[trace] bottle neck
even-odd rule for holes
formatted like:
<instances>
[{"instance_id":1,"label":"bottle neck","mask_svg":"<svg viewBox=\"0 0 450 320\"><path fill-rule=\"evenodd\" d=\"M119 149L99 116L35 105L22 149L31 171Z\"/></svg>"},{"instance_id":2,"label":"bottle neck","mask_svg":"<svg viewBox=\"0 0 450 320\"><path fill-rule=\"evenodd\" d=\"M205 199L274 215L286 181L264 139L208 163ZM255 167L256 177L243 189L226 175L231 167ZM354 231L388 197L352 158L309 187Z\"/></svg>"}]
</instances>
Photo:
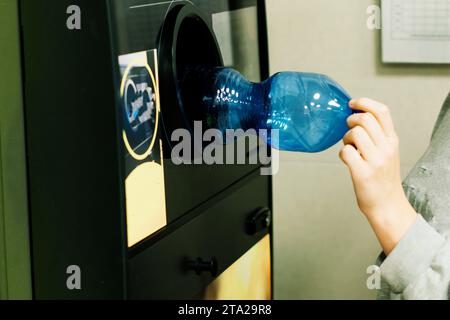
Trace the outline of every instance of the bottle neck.
<instances>
[{"instance_id":1,"label":"bottle neck","mask_svg":"<svg viewBox=\"0 0 450 320\"><path fill-rule=\"evenodd\" d=\"M268 110L267 82L257 83L250 82L246 79L238 72L232 69L226 68L216 68L213 72L208 90L209 94L205 94L203 102L206 108L206 113L214 118L215 127L223 132L227 129L241 129L245 131L251 129L265 129L267 124Z\"/></svg>"}]
</instances>

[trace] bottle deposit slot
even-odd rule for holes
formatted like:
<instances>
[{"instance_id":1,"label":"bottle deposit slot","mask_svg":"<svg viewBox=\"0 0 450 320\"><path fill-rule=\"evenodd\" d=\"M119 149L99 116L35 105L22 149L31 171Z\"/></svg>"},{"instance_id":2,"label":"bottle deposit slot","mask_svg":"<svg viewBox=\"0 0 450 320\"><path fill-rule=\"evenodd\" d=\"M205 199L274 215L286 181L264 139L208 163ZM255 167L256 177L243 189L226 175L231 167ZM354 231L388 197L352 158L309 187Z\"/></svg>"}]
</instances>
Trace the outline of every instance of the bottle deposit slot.
<instances>
[{"instance_id":1,"label":"bottle deposit slot","mask_svg":"<svg viewBox=\"0 0 450 320\"><path fill-rule=\"evenodd\" d=\"M189 71L195 69L199 66L212 67L219 67L223 66L222 56L214 33L205 16L196 8L189 4L175 6L169 13L160 35L160 61L162 113L163 121L167 136L169 140L173 131L180 128L193 129L194 121L201 121L201 115L196 114L195 110L187 110L186 106L191 96L197 96L184 86L182 91L181 85Z\"/></svg>"}]
</instances>

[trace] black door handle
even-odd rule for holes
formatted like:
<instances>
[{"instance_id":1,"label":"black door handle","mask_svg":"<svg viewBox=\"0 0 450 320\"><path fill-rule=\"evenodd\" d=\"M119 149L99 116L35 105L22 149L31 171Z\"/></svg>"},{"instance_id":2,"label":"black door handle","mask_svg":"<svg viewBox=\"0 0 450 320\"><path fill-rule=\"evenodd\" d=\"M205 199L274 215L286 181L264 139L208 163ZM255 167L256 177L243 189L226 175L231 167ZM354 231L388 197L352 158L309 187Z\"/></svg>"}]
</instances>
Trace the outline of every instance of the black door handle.
<instances>
[{"instance_id":1,"label":"black door handle","mask_svg":"<svg viewBox=\"0 0 450 320\"><path fill-rule=\"evenodd\" d=\"M198 258L196 260L190 261L191 260L186 261L185 265L185 269L189 271L193 271L198 275L200 275L205 272L209 272L210 273L212 277L216 277L218 274L218 264L217 259L214 257L207 261L202 260L204 259Z\"/></svg>"},{"instance_id":2,"label":"black door handle","mask_svg":"<svg viewBox=\"0 0 450 320\"><path fill-rule=\"evenodd\" d=\"M270 227L272 220L272 213L270 209L266 207L265 208L261 208L258 210L247 219L246 224L246 230L247 234L251 235L255 235L261 231L268 229Z\"/></svg>"}]
</instances>

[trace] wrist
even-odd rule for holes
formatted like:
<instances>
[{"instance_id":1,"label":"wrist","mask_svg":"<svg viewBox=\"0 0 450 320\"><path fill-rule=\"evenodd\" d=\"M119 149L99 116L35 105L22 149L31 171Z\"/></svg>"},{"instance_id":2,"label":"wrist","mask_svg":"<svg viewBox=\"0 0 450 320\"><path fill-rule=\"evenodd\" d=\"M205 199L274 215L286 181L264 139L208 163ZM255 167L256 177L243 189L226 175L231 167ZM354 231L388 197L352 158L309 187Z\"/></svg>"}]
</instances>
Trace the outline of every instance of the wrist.
<instances>
[{"instance_id":1,"label":"wrist","mask_svg":"<svg viewBox=\"0 0 450 320\"><path fill-rule=\"evenodd\" d=\"M407 233L412 226L416 221L418 215L414 209L403 194L403 197L400 197L393 201L388 201L385 206L383 206L376 210L377 212L368 217L369 222L373 229L386 255L390 254Z\"/></svg>"}]
</instances>

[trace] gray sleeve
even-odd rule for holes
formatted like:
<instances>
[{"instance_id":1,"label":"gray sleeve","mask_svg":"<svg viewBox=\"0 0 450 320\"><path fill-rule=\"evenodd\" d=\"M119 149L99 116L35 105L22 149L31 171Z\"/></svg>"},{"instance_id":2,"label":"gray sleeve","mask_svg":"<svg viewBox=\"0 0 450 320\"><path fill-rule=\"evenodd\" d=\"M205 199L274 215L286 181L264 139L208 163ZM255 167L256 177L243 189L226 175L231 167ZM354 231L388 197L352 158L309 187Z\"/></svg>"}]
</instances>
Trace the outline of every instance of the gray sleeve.
<instances>
[{"instance_id":1,"label":"gray sleeve","mask_svg":"<svg viewBox=\"0 0 450 320\"><path fill-rule=\"evenodd\" d=\"M401 295L403 299L416 299L445 300L450 299L449 295L450 285L450 241L446 239L428 224L421 215L416 222L390 255L385 259L380 268L382 278L390 287L393 293Z\"/></svg>"}]
</instances>

